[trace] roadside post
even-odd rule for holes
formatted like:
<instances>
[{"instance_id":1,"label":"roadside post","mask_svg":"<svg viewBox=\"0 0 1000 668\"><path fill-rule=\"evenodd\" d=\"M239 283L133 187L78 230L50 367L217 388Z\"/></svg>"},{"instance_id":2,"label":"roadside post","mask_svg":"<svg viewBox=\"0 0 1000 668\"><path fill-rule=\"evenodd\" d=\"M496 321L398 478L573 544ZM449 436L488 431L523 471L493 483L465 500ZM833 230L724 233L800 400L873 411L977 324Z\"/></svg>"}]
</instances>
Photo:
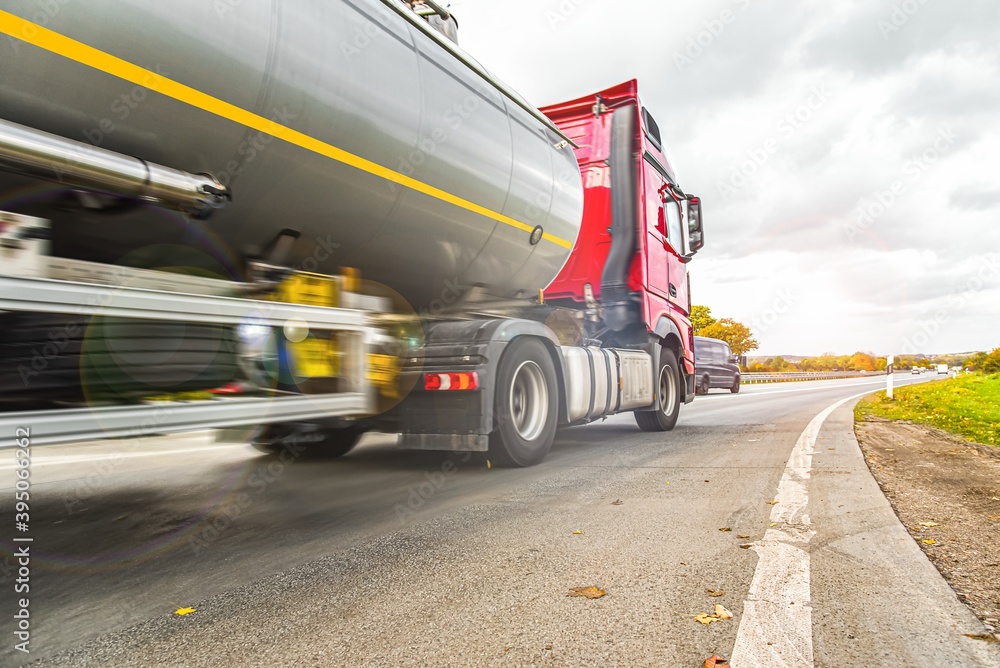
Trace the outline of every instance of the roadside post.
<instances>
[{"instance_id":1,"label":"roadside post","mask_svg":"<svg viewBox=\"0 0 1000 668\"><path fill-rule=\"evenodd\" d=\"M894 358L893 354L887 357L887 363L886 374L887 372L886 389L887 397L890 401L894 399L894 374L893 370Z\"/></svg>"}]
</instances>

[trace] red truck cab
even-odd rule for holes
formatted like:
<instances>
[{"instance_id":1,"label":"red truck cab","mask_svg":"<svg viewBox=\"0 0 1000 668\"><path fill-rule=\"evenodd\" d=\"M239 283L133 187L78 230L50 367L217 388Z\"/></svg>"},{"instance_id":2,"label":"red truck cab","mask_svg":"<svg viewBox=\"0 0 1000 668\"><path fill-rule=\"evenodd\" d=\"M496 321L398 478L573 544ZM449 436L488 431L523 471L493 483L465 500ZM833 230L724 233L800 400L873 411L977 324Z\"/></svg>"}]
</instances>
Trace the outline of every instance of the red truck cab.
<instances>
[{"instance_id":1,"label":"red truck cab","mask_svg":"<svg viewBox=\"0 0 1000 668\"><path fill-rule=\"evenodd\" d=\"M584 213L580 233L567 263L545 291L546 302L579 308L596 301L604 307L606 324L612 330L640 329L664 338L674 333L686 375L694 376L693 335L689 319L690 295L687 263L703 244L700 201L682 192L653 115L641 104L635 79L595 94L540 109L577 145L575 153L580 166L584 188ZM615 132L619 134L617 150Z\"/></svg>"}]
</instances>

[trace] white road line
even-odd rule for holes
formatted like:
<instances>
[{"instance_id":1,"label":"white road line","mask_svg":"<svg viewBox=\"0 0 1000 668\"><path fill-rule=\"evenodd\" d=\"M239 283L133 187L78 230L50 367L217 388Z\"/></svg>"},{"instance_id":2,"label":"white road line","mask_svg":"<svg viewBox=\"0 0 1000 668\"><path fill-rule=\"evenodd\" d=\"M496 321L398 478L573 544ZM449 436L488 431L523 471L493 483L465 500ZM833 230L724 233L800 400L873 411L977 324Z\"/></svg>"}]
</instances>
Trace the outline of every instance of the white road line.
<instances>
[{"instance_id":1,"label":"white road line","mask_svg":"<svg viewBox=\"0 0 1000 668\"><path fill-rule=\"evenodd\" d=\"M238 450L238 445L229 444L217 446L203 446L194 448L175 450L163 450L122 453L114 453L46 458L33 458L31 464L32 468L40 466L62 465L110 460L111 461L134 458L207 452L221 450ZM15 468L15 465L2 465L0 470L9 470Z\"/></svg>"},{"instance_id":2,"label":"white road line","mask_svg":"<svg viewBox=\"0 0 1000 668\"><path fill-rule=\"evenodd\" d=\"M838 401L825 409L813 418L797 440L780 481L770 516L771 527L766 530L764 537L752 545L759 558L744 606L731 661L732 668L807 668L813 666L813 661L809 542L814 534L808 514L808 484L817 437L825 421L831 413L849 401L871 393L863 392Z\"/></svg>"}]
</instances>

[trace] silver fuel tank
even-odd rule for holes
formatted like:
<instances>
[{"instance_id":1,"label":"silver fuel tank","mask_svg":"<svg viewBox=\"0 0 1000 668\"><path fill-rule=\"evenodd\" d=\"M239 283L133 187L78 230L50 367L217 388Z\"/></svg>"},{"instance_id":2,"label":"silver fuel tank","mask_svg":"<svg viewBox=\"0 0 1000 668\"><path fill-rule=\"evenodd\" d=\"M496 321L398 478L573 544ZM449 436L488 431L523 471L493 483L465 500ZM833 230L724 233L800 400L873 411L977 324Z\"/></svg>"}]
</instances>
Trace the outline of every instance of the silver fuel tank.
<instances>
[{"instance_id":1,"label":"silver fuel tank","mask_svg":"<svg viewBox=\"0 0 1000 668\"><path fill-rule=\"evenodd\" d=\"M202 221L153 205L88 199L59 184L0 170L0 209L53 220L54 255L129 266L199 270L240 280L243 259L264 247L286 228L299 232L288 265L332 275L342 266L359 268L364 277L393 287L418 309L475 284L500 298L532 296L558 273L576 239L582 215L582 187L572 149L552 125L397 0L86 0L0 0L0 119L192 174L209 174L230 190L233 200Z\"/></svg>"}]
</instances>

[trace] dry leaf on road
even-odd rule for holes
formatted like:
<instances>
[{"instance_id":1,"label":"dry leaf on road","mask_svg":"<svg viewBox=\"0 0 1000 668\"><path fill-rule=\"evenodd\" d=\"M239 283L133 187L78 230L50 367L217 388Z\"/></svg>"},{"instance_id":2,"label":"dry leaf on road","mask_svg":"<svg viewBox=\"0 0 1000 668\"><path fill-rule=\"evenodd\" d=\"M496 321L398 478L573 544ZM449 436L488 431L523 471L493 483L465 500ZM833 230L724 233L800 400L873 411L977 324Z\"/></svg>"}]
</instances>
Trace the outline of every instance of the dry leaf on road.
<instances>
[{"instance_id":1,"label":"dry leaf on road","mask_svg":"<svg viewBox=\"0 0 1000 668\"><path fill-rule=\"evenodd\" d=\"M918 522L919 526L926 527L932 527L939 526L939 523L931 521L928 521L924 522Z\"/></svg>"},{"instance_id":2,"label":"dry leaf on road","mask_svg":"<svg viewBox=\"0 0 1000 668\"><path fill-rule=\"evenodd\" d=\"M923 539L922 542L923 543L927 545L934 545L938 542L934 539Z\"/></svg>"},{"instance_id":3,"label":"dry leaf on road","mask_svg":"<svg viewBox=\"0 0 1000 668\"><path fill-rule=\"evenodd\" d=\"M720 604L716 604L714 607L714 615L720 618L725 620L732 619L733 615L730 611Z\"/></svg>"},{"instance_id":4,"label":"dry leaf on road","mask_svg":"<svg viewBox=\"0 0 1000 668\"><path fill-rule=\"evenodd\" d=\"M623 501L619 499L612 502L611 505L619 506L623 504Z\"/></svg>"},{"instance_id":5,"label":"dry leaf on road","mask_svg":"<svg viewBox=\"0 0 1000 668\"><path fill-rule=\"evenodd\" d=\"M594 586L587 587L579 587L571 588L569 594L568 592L567 597L584 597L590 599L597 599L606 595L606 591Z\"/></svg>"},{"instance_id":6,"label":"dry leaf on road","mask_svg":"<svg viewBox=\"0 0 1000 668\"><path fill-rule=\"evenodd\" d=\"M181 616L185 616L196 612L196 609L189 607L184 607L175 611L174 615Z\"/></svg>"},{"instance_id":7,"label":"dry leaf on road","mask_svg":"<svg viewBox=\"0 0 1000 668\"><path fill-rule=\"evenodd\" d=\"M718 530L721 532L730 532L733 530L729 527L723 527Z\"/></svg>"},{"instance_id":8,"label":"dry leaf on road","mask_svg":"<svg viewBox=\"0 0 1000 668\"><path fill-rule=\"evenodd\" d=\"M574 530L573 533L575 535L581 535L585 533L581 530Z\"/></svg>"},{"instance_id":9,"label":"dry leaf on road","mask_svg":"<svg viewBox=\"0 0 1000 668\"><path fill-rule=\"evenodd\" d=\"M700 613L694 617L695 621L707 626L713 623L713 622L720 621L719 617L713 615L709 615L705 613Z\"/></svg>"},{"instance_id":10,"label":"dry leaf on road","mask_svg":"<svg viewBox=\"0 0 1000 668\"><path fill-rule=\"evenodd\" d=\"M705 660L703 664L703 668L730 668L730 667L726 659L717 655L715 655Z\"/></svg>"},{"instance_id":11,"label":"dry leaf on road","mask_svg":"<svg viewBox=\"0 0 1000 668\"><path fill-rule=\"evenodd\" d=\"M749 539L750 537L750 535L738 535L738 538L741 539Z\"/></svg>"},{"instance_id":12,"label":"dry leaf on road","mask_svg":"<svg viewBox=\"0 0 1000 668\"><path fill-rule=\"evenodd\" d=\"M712 597L719 597L723 596L727 593L722 590L708 589L706 590L708 595Z\"/></svg>"},{"instance_id":13,"label":"dry leaf on road","mask_svg":"<svg viewBox=\"0 0 1000 668\"><path fill-rule=\"evenodd\" d=\"M777 500L771 500L767 502L768 504L773 506L774 505L778 504L780 502Z\"/></svg>"}]
</instances>

